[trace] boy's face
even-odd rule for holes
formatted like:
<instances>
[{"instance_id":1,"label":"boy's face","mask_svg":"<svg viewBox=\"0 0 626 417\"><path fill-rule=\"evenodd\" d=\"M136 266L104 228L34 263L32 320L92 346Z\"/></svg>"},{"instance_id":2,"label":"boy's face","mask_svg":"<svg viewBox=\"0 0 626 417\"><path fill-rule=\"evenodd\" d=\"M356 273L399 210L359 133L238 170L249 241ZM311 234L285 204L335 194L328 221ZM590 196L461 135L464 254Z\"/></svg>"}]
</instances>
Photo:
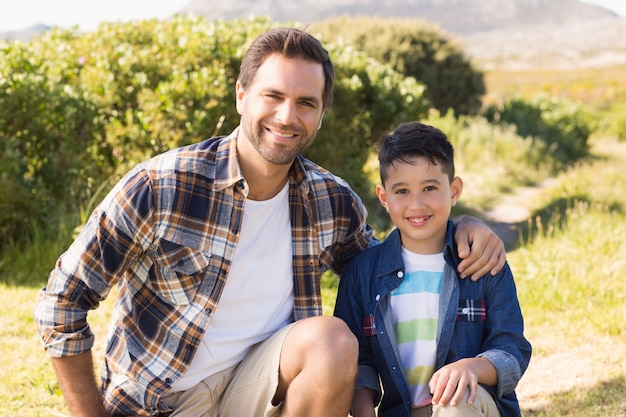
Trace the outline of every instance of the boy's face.
<instances>
[{"instance_id":1,"label":"boy's face","mask_svg":"<svg viewBox=\"0 0 626 417\"><path fill-rule=\"evenodd\" d=\"M440 165L434 165L425 157L408 158L412 163L397 161L390 167L385 184L376 186L376 193L381 203L387 210L393 223L400 230L403 246L409 251L421 254L433 254L442 252L444 246L448 220L450 216L451 209L456 203L461 193L463 185L462 180L457 177L451 183L447 174L443 172Z\"/></svg>"}]
</instances>

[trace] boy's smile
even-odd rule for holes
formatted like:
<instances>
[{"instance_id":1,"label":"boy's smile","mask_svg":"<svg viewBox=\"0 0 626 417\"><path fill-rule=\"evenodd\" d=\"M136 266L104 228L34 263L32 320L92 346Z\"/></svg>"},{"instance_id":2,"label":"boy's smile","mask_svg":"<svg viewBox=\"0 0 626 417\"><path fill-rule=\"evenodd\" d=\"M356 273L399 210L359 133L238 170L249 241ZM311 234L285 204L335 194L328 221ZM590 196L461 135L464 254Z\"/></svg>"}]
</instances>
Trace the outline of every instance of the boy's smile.
<instances>
[{"instance_id":1,"label":"boy's smile","mask_svg":"<svg viewBox=\"0 0 626 417\"><path fill-rule=\"evenodd\" d=\"M410 251L422 254L430 254L442 252L444 246L448 220L450 216L451 209L455 204L462 191L462 180L456 177L451 183L447 174L443 172L440 165L434 164L424 157L407 158L407 162L397 161L389 168L387 177L384 185L378 185L376 191L381 204L386 208L394 225L399 229L402 237L403 246Z\"/></svg>"}]
</instances>

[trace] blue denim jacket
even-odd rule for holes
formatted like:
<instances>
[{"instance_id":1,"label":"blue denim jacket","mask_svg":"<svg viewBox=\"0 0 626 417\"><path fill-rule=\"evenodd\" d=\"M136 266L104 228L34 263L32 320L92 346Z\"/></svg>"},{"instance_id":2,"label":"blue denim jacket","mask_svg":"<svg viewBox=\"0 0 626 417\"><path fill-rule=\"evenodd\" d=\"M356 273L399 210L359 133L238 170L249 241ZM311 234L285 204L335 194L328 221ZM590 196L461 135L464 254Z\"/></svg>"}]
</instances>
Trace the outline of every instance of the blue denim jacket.
<instances>
[{"instance_id":1,"label":"blue denim jacket","mask_svg":"<svg viewBox=\"0 0 626 417\"><path fill-rule=\"evenodd\" d=\"M519 405L514 391L530 360L531 346L523 335L523 320L511 271L508 264L495 276L486 275L477 281L458 278L456 267L460 261L453 241L454 225L449 221L444 256L446 263L442 280L439 308L439 324L437 334L437 369L463 358L474 357L484 357L490 360L497 370L498 380L497 387L483 386L492 394L502 417L521 416ZM347 265L341 276L334 314L346 322L359 340L359 374L356 388L370 388L378 393L377 398L380 402L378 412L380 417L410 417L412 408L407 382L400 363L390 305L390 294L402 281L404 274L400 234L396 228L384 242L363 252ZM382 384L382 400L379 379Z\"/></svg>"}]
</instances>

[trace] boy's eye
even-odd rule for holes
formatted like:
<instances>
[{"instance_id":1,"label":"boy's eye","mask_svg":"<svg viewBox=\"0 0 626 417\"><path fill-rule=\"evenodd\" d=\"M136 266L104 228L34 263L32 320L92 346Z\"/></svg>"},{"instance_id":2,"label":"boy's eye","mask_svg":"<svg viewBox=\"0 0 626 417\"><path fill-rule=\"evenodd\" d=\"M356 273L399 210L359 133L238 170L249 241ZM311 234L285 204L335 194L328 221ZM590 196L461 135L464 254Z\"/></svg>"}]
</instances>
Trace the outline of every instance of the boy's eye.
<instances>
[{"instance_id":1,"label":"boy's eye","mask_svg":"<svg viewBox=\"0 0 626 417\"><path fill-rule=\"evenodd\" d=\"M437 187L435 186L427 186L423 189L426 191L433 191L437 190Z\"/></svg>"}]
</instances>

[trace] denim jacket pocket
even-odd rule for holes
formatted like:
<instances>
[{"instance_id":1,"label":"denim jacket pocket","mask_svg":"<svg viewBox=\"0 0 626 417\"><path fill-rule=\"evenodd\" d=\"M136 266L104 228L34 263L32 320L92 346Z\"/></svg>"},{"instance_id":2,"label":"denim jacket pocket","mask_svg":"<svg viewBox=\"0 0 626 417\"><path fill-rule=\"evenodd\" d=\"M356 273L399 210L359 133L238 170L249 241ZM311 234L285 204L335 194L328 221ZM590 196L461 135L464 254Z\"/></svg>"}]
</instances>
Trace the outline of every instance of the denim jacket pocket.
<instances>
[{"instance_id":1,"label":"denim jacket pocket","mask_svg":"<svg viewBox=\"0 0 626 417\"><path fill-rule=\"evenodd\" d=\"M486 309L485 300L481 299L474 300L472 299L461 299L458 306L457 311L457 315L456 322L481 322L486 320Z\"/></svg>"},{"instance_id":2,"label":"denim jacket pocket","mask_svg":"<svg viewBox=\"0 0 626 417\"><path fill-rule=\"evenodd\" d=\"M367 337L374 336L376 336L376 328L374 314L369 314L364 317L363 326L363 335Z\"/></svg>"},{"instance_id":3,"label":"denim jacket pocket","mask_svg":"<svg viewBox=\"0 0 626 417\"><path fill-rule=\"evenodd\" d=\"M174 305L187 305L191 303L205 275L209 265L211 254L197 249L161 240L154 255L154 262L151 273L151 282L156 292L166 300Z\"/></svg>"}]
</instances>

